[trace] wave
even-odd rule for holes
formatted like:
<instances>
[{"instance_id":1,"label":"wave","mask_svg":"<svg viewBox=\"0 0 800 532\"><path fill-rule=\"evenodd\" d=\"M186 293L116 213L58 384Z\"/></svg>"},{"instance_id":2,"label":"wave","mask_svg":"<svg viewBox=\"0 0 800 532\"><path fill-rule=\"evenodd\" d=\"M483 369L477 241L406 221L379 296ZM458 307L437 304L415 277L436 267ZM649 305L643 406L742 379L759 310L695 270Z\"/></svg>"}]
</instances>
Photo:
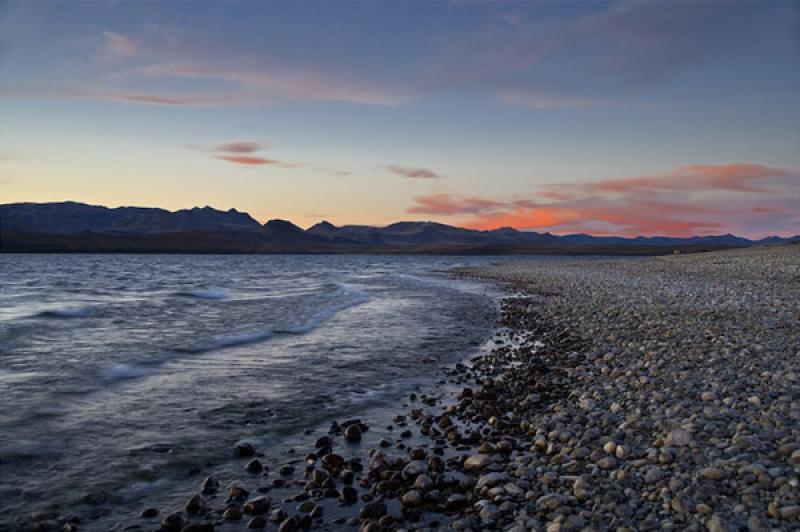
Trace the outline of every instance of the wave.
<instances>
[{"instance_id":1,"label":"wave","mask_svg":"<svg viewBox=\"0 0 800 532\"><path fill-rule=\"evenodd\" d=\"M273 331L265 330L267 331L254 332L220 336L216 338L213 344L215 347L220 348L230 347L255 343L268 339L274 335Z\"/></svg>"},{"instance_id":2,"label":"wave","mask_svg":"<svg viewBox=\"0 0 800 532\"><path fill-rule=\"evenodd\" d=\"M53 309L40 312L35 315L35 317L58 319L71 319L88 317L91 311L91 307L69 307L71 308Z\"/></svg>"},{"instance_id":3,"label":"wave","mask_svg":"<svg viewBox=\"0 0 800 532\"><path fill-rule=\"evenodd\" d=\"M294 324L275 330L275 334L304 334L312 331L334 316L338 313L349 308L365 303L369 300L369 295L364 291L360 289L340 283L333 283L337 288L337 302L327 307L323 308L303 323Z\"/></svg>"},{"instance_id":4,"label":"wave","mask_svg":"<svg viewBox=\"0 0 800 532\"><path fill-rule=\"evenodd\" d=\"M200 289L189 291L185 291L177 292L175 295L183 297L190 297L209 300L223 300L228 299L231 297L229 293L224 290L217 288L210 288L208 289Z\"/></svg>"},{"instance_id":5,"label":"wave","mask_svg":"<svg viewBox=\"0 0 800 532\"><path fill-rule=\"evenodd\" d=\"M234 347L258 343L280 335L297 335L309 333L340 312L347 309L361 304L369 300L368 294L360 289L335 282L336 291L334 295L336 302L318 311L309 318L298 323L278 328L233 333L214 337L212 341L195 347L176 347L165 351L153 356L148 360L139 362L139 365L120 363L116 363L106 367L101 371L102 379L108 384L118 381L147 377L155 372L154 368L182 354L196 355Z\"/></svg>"},{"instance_id":6,"label":"wave","mask_svg":"<svg viewBox=\"0 0 800 532\"><path fill-rule=\"evenodd\" d=\"M120 363L115 363L109 367L103 372L103 376L106 380L111 381L125 380L137 378L151 374L151 369L139 366Z\"/></svg>"}]
</instances>

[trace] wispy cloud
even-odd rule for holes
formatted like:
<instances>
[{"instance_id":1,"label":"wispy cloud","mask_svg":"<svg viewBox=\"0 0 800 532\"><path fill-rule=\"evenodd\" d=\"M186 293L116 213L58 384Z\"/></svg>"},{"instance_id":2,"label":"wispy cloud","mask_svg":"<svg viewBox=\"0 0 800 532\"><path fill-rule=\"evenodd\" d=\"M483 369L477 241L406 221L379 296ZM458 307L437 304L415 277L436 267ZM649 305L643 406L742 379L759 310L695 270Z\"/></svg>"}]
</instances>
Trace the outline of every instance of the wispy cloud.
<instances>
[{"instance_id":1,"label":"wispy cloud","mask_svg":"<svg viewBox=\"0 0 800 532\"><path fill-rule=\"evenodd\" d=\"M420 167L413 167L397 165L386 165L384 168L393 173L407 178L432 179L442 178L443 176L429 169Z\"/></svg>"},{"instance_id":2,"label":"wispy cloud","mask_svg":"<svg viewBox=\"0 0 800 532\"><path fill-rule=\"evenodd\" d=\"M101 58L105 60L111 60L131 57L137 54L138 48L136 44L130 39L118 33L110 31L103 31L102 35L104 39L99 53Z\"/></svg>"}]
</instances>

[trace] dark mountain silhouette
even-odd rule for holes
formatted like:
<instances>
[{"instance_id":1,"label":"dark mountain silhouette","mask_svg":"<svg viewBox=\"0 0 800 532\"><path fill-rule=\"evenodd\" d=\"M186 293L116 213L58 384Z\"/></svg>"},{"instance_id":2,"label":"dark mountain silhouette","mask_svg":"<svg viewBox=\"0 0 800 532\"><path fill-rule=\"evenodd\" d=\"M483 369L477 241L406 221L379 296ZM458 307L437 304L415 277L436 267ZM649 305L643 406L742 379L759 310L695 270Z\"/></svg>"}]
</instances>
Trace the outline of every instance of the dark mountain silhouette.
<instances>
[{"instance_id":1,"label":"dark mountain silhouette","mask_svg":"<svg viewBox=\"0 0 800 532\"><path fill-rule=\"evenodd\" d=\"M305 231L287 220L272 219L262 226L247 214L235 210L221 211L208 207L171 211L155 208L126 207L110 208L73 202L39 204L23 203L0 205L0 252L137 252L222 253L439 253L484 254L563 253L572 254L649 254L670 253L674 250L697 251L764 244L777 244L800 240L800 237L787 238L771 237L756 241L730 235L682 238L668 237L600 237L583 234L560 236L544 233L521 231L508 227L487 231L466 229L428 221L403 221L383 227L356 225L336 226L324 220Z\"/></svg>"}]
</instances>

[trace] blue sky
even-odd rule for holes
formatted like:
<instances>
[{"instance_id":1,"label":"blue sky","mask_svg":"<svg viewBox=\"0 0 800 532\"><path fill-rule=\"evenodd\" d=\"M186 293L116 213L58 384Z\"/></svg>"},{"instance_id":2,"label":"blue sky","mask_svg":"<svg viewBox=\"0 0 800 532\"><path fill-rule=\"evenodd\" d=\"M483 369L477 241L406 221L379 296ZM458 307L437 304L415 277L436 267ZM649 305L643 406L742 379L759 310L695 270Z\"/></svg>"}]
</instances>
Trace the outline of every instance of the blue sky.
<instances>
[{"instance_id":1,"label":"blue sky","mask_svg":"<svg viewBox=\"0 0 800 532\"><path fill-rule=\"evenodd\" d=\"M286 218L306 227L324 217L335 223L384 224L403 219L428 219L484 229L506 225L542 231L611 234L705 234L731 232L752 236L800 233L800 6L796 2L516 3L438 2L217 2L3 2L0 6L0 195L2 202L75 200L110 205L148 205L175 209L207 204L248 211L259 219Z\"/></svg>"}]
</instances>

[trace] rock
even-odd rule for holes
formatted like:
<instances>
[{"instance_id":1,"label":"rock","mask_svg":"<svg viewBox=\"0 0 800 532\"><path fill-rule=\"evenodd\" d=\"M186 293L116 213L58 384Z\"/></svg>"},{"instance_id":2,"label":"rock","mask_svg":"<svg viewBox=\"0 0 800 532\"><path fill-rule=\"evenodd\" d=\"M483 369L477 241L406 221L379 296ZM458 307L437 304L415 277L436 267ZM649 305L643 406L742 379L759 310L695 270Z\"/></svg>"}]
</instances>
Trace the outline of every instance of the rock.
<instances>
[{"instance_id":1,"label":"rock","mask_svg":"<svg viewBox=\"0 0 800 532\"><path fill-rule=\"evenodd\" d=\"M278 532L297 532L300 528L298 520L293 516L282 521L278 527Z\"/></svg>"},{"instance_id":2,"label":"rock","mask_svg":"<svg viewBox=\"0 0 800 532\"><path fill-rule=\"evenodd\" d=\"M349 426L345 429L343 434L345 439L349 442L353 443L360 442L362 437L362 432L360 427L357 423Z\"/></svg>"},{"instance_id":3,"label":"rock","mask_svg":"<svg viewBox=\"0 0 800 532\"><path fill-rule=\"evenodd\" d=\"M202 484L202 493L206 495L215 493L219 487L219 482L211 476L205 478Z\"/></svg>"},{"instance_id":4,"label":"rock","mask_svg":"<svg viewBox=\"0 0 800 532\"><path fill-rule=\"evenodd\" d=\"M671 446L678 447L682 447L687 446L691 444L692 440L691 436L689 432L682 428L678 428L673 430L666 436L665 440L665 444Z\"/></svg>"},{"instance_id":5,"label":"rock","mask_svg":"<svg viewBox=\"0 0 800 532\"><path fill-rule=\"evenodd\" d=\"M185 521L182 515L178 513L174 513L167 516L162 520L161 525L164 530L171 532L177 532L181 530L185 525Z\"/></svg>"},{"instance_id":6,"label":"rock","mask_svg":"<svg viewBox=\"0 0 800 532\"><path fill-rule=\"evenodd\" d=\"M238 457L252 457L255 453L255 449L250 443L246 442L240 442L235 445L234 450L234 454Z\"/></svg>"},{"instance_id":7,"label":"rock","mask_svg":"<svg viewBox=\"0 0 800 532\"><path fill-rule=\"evenodd\" d=\"M563 501L563 496L556 494L550 494L539 497L536 502L537 507L542 508L548 511L554 511L562 505Z\"/></svg>"},{"instance_id":8,"label":"rock","mask_svg":"<svg viewBox=\"0 0 800 532\"><path fill-rule=\"evenodd\" d=\"M271 505L271 499L267 497L261 496L262 497L257 497L250 500L245 503L243 509L244 513L255 515L265 514L270 509Z\"/></svg>"},{"instance_id":9,"label":"rock","mask_svg":"<svg viewBox=\"0 0 800 532\"><path fill-rule=\"evenodd\" d=\"M249 529L261 529L266 527L267 523L266 519L261 516L254 517L248 522L247 527Z\"/></svg>"},{"instance_id":10,"label":"rock","mask_svg":"<svg viewBox=\"0 0 800 532\"><path fill-rule=\"evenodd\" d=\"M644 475L644 482L649 485L655 484L662 480L663 474L660 468L656 466L648 467Z\"/></svg>"},{"instance_id":11,"label":"rock","mask_svg":"<svg viewBox=\"0 0 800 532\"><path fill-rule=\"evenodd\" d=\"M346 505L350 505L355 504L358 500L358 493L356 489L350 486L344 486L341 490L339 495L339 499Z\"/></svg>"},{"instance_id":12,"label":"rock","mask_svg":"<svg viewBox=\"0 0 800 532\"><path fill-rule=\"evenodd\" d=\"M252 473L259 473L264 470L262 463L258 459L254 459L249 462L245 465L245 470Z\"/></svg>"},{"instance_id":13,"label":"rock","mask_svg":"<svg viewBox=\"0 0 800 532\"><path fill-rule=\"evenodd\" d=\"M360 513L360 517L363 519L378 519L383 516L387 514L387 509L386 505L382 502L378 501L374 501L366 504L361 508Z\"/></svg>"},{"instance_id":14,"label":"rock","mask_svg":"<svg viewBox=\"0 0 800 532\"><path fill-rule=\"evenodd\" d=\"M332 439L328 436L323 436L319 438L318 438L315 443L315 447L316 449L327 448L332 447L333 443Z\"/></svg>"},{"instance_id":15,"label":"rock","mask_svg":"<svg viewBox=\"0 0 800 532\"><path fill-rule=\"evenodd\" d=\"M214 523L192 523L184 526L181 530L181 532L214 532L215 528Z\"/></svg>"},{"instance_id":16,"label":"rock","mask_svg":"<svg viewBox=\"0 0 800 532\"><path fill-rule=\"evenodd\" d=\"M158 509L154 508L147 508L140 513L140 516L144 518L151 518L157 516L159 512Z\"/></svg>"},{"instance_id":17,"label":"rock","mask_svg":"<svg viewBox=\"0 0 800 532\"><path fill-rule=\"evenodd\" d=\"M418 490L425 492L429 490L433 487L434 483L430 477L425 474L421 474L416 477L413 487Z\"/></svg>"},{"instance_id":18,"label":"rock","mask_svg":"<svg viewBox=\"0 0 800 532\"><path fill-rule=\"evenodd\" d=\"M239 486L234 485L229 488L228 495L229 499L246 499L249 495L249 491L244 488Z\"/></svg>"},{"instance_id":19,"label":"rock","mask_svg":"<svg viewBox=\"0 0 800 532\"><path fill-rule=\"evenodd\" d=\"M422 503L423 499L422 495L418 491L414 490L410 490L403 494L401 500L402 504L406 506L416 506Z\"/></svg>"},{"instance_id":20,"label":"rock","mask_svg":"<svg viewBox=\"0 0 800 532\"><path fill-rule=\"evenodd\" d=\"M333 470L340 469L343 465L345 460L342 456L334 453L331 453L324 456L322 460L323 467L329 470Z\"/></svg>"},{"instance_id":21,"label":"rock","mask_svg":"<svg viewBox=\"0 0 800 532\"><path fill-rule=\"evenodd\" d=\"M188 500L185 506L186 511L191 514L198 514L205 511L207 509L207 505L205 500L200 494L195 494Z\"/></svg>"},{"instance_id":22,"label":"rock","mask_svg":"<svg viewBox=\"0 0 800 532\"><path fill-rule=\"evenodd\" d=\"M700 470L699 473L700 476L707 479L717 481L723 480L726 476L725 472L719 468L711 467L707 467Z\"/></svg>"},{"instance_id":23,"label":"rock","mask_svg":"<svg viewBox=\"0 0 800 532\"><path fill-rule=\"evenodd\" d=\"M289 464L284 464L286 465L282 465L279 469L279 474L283 476L289 476L293 474L295 470L293 466Z\"/></svg>"},{"instance_id":24,"label":"rock","mask_svg":"<svg viewBox=\"0 0 800 532\"><path fill-rule=\"evenodd\" d=\"M611 469L617 466L617 462L615 458L610 456L606 456L597 461L598 468L606 470Z\"/></svg>"},{"instance_id":25,"label":"rock","mask_svg":"<svg viewBox=\"0 0 800 532\"><path fill-rule=\"evenodd\" d=\"M402 474L403 479L408 480L414 480L419 475L427 471L427 462L422 460L413 460L406 465L403 469Z\"/></svg>"},{"instance_id":26,"label":"rock","mask_svg":"<svg viewBox=\"0 0 800 532\"><path fill-rule=\"evenodd\" d=\"M491 463L491 456L484 454L476 454L467 458L464 463L464 470L471 472L480 472L487 466Z\"/></svg>"},{"instance_id":27,"label":"rock","mask_svg":"<svg viewBox=\"0 0 800 532\"><path fill-rule=\"evenodd\" d=\"M790 506L784 506L779 509L779 514L781 519L786 520L792 520L800 516L800 505L792 505Z\"/></svg>"},{"instance_id":28,"label":"rock","mask_svg":"<svg viewBox=\"0 0 800 532\"><path fill-rule=\"evenodd\" d=\"M234 507L228 507L223 514L223 519L228 520L240 520L242 517L242 513L238 508Z\"/></svg>"},{"instance_id":29,"label":"rock","mask_svg":"<svg viewBox=\"0 0 800 532\"><path fill-rule=\"evenodd\" d=\"M706 527L709 532L737 532L739 527L734 527L717 514L713 514L706 523Z\"/></svg>"},{"instance_id":30,"label":"rock","mask_svg":"<svg viewBox=\"0 0 800 532\"><path fill-rule=\"evenodd\" d=\"M489 487L493 487L501 483L508 481L509 477L505 473L497 472L492 472L483 475L479 478L477 483L475 487L478 491L485 486Z\"/></svg>"}]
</instances>

